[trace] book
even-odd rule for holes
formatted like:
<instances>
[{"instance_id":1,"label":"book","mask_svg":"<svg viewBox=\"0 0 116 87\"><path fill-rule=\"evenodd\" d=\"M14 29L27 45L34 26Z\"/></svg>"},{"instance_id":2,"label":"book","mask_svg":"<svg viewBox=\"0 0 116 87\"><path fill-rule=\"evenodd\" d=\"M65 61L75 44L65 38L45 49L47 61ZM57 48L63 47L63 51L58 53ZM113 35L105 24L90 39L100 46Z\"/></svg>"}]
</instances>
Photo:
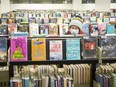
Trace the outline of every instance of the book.
<instances>
[{"instance_id":1,"label":"book","mask_svg":"<svg viewBox=\"0 0 116 87\"><path fill-rule=\"evenodd\" d=\"M53 23L56 24L57 23L57 19L55 18L50 18L49 21L49 23Z\"/></svg>"},{"instance_id":2,"label":"book","mask_svg":"<svg viewBox=\"0 0 116 87\"><path fill-rule=\"evenodd\" d=\"M90 24L90 29L89 27L90 31L90 35L93 36L98 36L98 24L94 23Z\"/></svg>"},{"instance_id":3,"label":"book","mask_svg":"<svg viewBox=\"0 0 116 87\"><path fill-rule=\"evenodd\" d=\"M27 61L27 38L25 37L12 37L10 41L11 45L10 44L11 48L11 60L12 62L19 61Z\"/></svg>"},{"instance_id":4,"label":"book","mask_svg":"<svg viewBox=\"0 0 116 87\"><path fill-rule=\"evenodd\" d=\"M29 26L27 25L18 25L17 33L18 32L29 32Z\"/></svg>"},{"instance_id":5,"label":"book","mask_svg":"<svg viewBox=\"0 0 116 87\"><path fill-rule=\"evenodd\" d=\"M14 32L13 35L15 37L22 37L20 36L28 37L28 32Z\"/></svg>"},{"instance_id":6,"label":"book","mask_svg":"<svg viewBox=\"0 0 116 87\"><path fill-rule=\"evenodd\" d=\"M46 60L46 39L44 38L40 38L36 39L32 39L31 42L31 46L32 48L31 47L32 53L32 61L39 61Z\"/></svg>"},{"instance_id":7,"label":"book","mask_svg":"<svg viewBox=\"0 0 116 87\"><path fill-rule=\"evenodd\" d=\"M40 34L45 34L47 37L49 33L49 25L46 24L42 25L42 23L39 27L39 30Z\"/></svg>"},{"instance_id":8,"label":"book","mask_svg":"<svg viewBox=\"0 0 116 87\"><path fill-rule=\"evenodd\" d=\"M110 19L111 18L104 18L104 23L109 23Z\"/></svg>"},{"instance_id":9,"label":"book","mask_svg":"<svg viewBox=\"0 0 116 87\"><path fill-rule=\"evenodd\" d=\"M116 58L116 52L115 54L116 50L115 51L116 43L116 36L108 36L106 37L101 37L100 40L100 46L102 49L102 58Z\"/></svg>"},{"instance_id":10,"label":"book","mask_svg":"<svg viewBox=\"0 0 116 87\"><path fill-rule=\"evenodd\" d=\"M17 32L17 24L9 24L8 27L8 32L9 36L13 36L14 32Z\"/></svg>"},{"instance_id":11,"label":"book","mask_svg":"<svg viewBox=\"0 0 116 87\"><path fill-rule=\"evenodd\" d=\"M8 19L6 18L1 18L1 24L7 24L8 23Z\"/></svg>"},{"instance_id":12,"label":"book","mask_svg":"<svg viewBox=\"0 0 116 87\"><path fill-rule=\"evenodd\" d=\"M0 25L0 35L8 35L8 25Z\"/></svg>"},{"instance_id":13,"label":"book","mask_svg":"<svg viewBox=\"0 0 116 87\"><path fill-rule=\"evenodd\" d=\"M97 22L100 23L104 22L103 21L103 19L101 18L97 18Z\"/></svg>"},{"instance_id":14,"label":"book","mask_svg":"<svg viewBox=\"0 0 116 87\"><path fill-rule=\"evenodd\" d=\"M66 60L80 60L81 59L80 50L80 39L66 39Z\"/></svg>"},{"instance_id":15,"label":"book","mask_svg":"<svg viewBox=\"0 0 116 87\"><path fill-rule=\"evenodd\" d=\"M59 17L61 18L57 18L57 24L63 24L63 18Z\"/></svg>"},{"instance_id":16,"label":"book","mask_svg":"<svg viewBox=\"0 0 116 87\"><path fill-rule=\"evenodd\" d=\"M105 35L106 33L106 23L98 23L98 29L99 35Z\"/></svg>"},{"instance_id":17,"label":"book","mask_svg":"<svg viewBox=\"0 0 116 87\"><path fill-rule=\"evenodd\" d=\"M58 36L59 30L58 29L58 25L56 24L49 24L49 36Z\"/></svg>"},{"instance_id":18,"label":"book","mask_svg":"<svg viewBox=\"0 0 116 87\"><path fill-rule=\"evenodd\" d=\"M67 35L68 29L68 24L60 24L59 26L60 36Z\"/></svg>"},{"instance_id":19,"label":"book","mask_svg":"<svg viewBox=\"0 0 116 87\"><path fill-rule=\"evenodd\" d=\"M115 34L116 29L115 31L115 25L113 24L107 24L106 26L107 34Z\"/></svg>"},{"instance_id":20,"label":"book","mask_svg":"<svg viewBox=\"0 0 116 87\"><path fill-rule=\"evenodd\" d=\"M50 51L49 56L50 60L63 60L63 49L62 45L63 47L62 42L63 44L62 40L50 40L49 43L49 53Z\"/></svg>"},{"instance_id":21,"label":"book","mask_svg":"<svg viewBox=\"0 0 116 87\"><path fill-rule=\"evenodd\" d=\"M43 18L43 24L48 24L49 22L49 18Z\"/></svg>"},{"instance_id":22,"label":"book","mask_svg":"<svg viewBox=\"0 0 116 87\"><path fill-rule=\"evenodd\" d=\"M29 19L29 23L36 23L36 18L32 17L30 18Z\"/></svg>"},{"instance_id":23,"label":"book","mask_svg":"<svg viewBox=\"0 0 116 87\"><path fill-rule=\"evenodd\" d=\"M90 24L88 23L83 23L83 25L82 29L86 35L89 35L89 28Z\"/></svg>"},{"instance_id":24,"label":"book","mask_svg":"<svg viewBox=\"0 0 116 87\"><path fill-rule=\"evenodd\" d=\"M83 59L96 58L97 58L97 52L98 54L97 50L98 42L96 37L88 37L90 38L84 37L82 40L83 46L82 44L83 54Z\"/></svg>"},{"instance_id":25,"label":"book","mask_svg":"<svg viewBox=\"0 0 116 87\"><path fill-rule=\"evenodd\" d=\"M90 17L90 22L91 22L95 23L97 20L97 18L95 17Z\"/></svg>"},{"instance_id":26,"label":"book","mask_svg":"<svg viewBox=\"0 0 116 87\"><path fill-rule=\"evenodd\" d=\"M5 37L0 37L0 55L1 53L0 58L0 62L6 62L7 60L8 55L7 54L7 38Z\"/></svg>"},{"instance_id":27,"label":"book","mask_svg":"<svg viewBox=\"0 0 116 87\"><path fill-rule=\"evenodd\" d=\"M34 34L35 35L39 34L39 25L34 23L30 24L29 25L29 34L31 38Z\"/></svg>"},{"instance_id":28,"label":"book","mask_svg":"<svg viewBox=\"0 0 116 87\"><path fill-rule=\"evenodd\" d=\"M15 19L13 18L9 18L8 20L8 24L10 24L15 23Z\"/></svg>"}]
</instances>

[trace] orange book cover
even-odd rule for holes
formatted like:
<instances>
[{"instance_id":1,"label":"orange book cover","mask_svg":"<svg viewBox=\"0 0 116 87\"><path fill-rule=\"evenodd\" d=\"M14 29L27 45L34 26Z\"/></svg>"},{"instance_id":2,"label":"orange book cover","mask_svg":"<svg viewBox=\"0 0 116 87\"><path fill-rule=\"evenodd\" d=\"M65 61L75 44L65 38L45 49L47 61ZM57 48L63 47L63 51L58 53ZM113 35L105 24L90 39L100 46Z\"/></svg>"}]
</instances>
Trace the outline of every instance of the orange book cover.
<instances>
[{"instance_id":1,"label":"orange book cover","mask_svg":"<svg viewBox=\"0 0 116 87\"><path fill-rule=\"evenodd\" d=\"M44 38L39 38L37 39L32 39L31 43L32 53L32 61L37 61L46 60L46 39Z\"/></svg>"}]
</instances>

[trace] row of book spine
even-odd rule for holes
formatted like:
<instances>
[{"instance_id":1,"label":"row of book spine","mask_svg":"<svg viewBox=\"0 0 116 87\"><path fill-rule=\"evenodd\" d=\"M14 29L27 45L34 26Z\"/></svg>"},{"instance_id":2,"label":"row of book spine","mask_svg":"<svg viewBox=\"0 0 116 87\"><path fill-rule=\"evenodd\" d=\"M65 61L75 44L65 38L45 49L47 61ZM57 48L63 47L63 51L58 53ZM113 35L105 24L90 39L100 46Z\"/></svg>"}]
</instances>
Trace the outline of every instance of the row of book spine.
<instances>
[{"instance_id":1,"label":"row of book spine","mask_svg":"<svg viewBox=\"0 0 116 87\"><path fill-rule=\"evenodd\" d=\"M106 65L108 64L103 65L100 65L97 70L95 74L96 80L100 86L101 87L115 87L116 85L116 63L112 63L114 64Z\"/></svg>"}]
</instances>

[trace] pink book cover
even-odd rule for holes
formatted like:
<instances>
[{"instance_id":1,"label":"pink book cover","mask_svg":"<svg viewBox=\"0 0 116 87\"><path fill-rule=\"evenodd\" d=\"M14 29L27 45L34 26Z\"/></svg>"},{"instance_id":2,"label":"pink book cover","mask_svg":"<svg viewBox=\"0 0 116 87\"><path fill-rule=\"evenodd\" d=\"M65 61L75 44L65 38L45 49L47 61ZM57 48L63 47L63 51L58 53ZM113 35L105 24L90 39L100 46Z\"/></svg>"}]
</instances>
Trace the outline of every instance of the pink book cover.
<instances>
[{"instance_id":1,"label":"pink book cover","mask_svg":"<svg viewBox=\"0 0 116 87\"><path fill-rule=\"evenodd\" d=\"M16 61L27 61L27 38L25 37L15 37L11 38L11 61L15 62Z\"/></svg>"}]
</instances>

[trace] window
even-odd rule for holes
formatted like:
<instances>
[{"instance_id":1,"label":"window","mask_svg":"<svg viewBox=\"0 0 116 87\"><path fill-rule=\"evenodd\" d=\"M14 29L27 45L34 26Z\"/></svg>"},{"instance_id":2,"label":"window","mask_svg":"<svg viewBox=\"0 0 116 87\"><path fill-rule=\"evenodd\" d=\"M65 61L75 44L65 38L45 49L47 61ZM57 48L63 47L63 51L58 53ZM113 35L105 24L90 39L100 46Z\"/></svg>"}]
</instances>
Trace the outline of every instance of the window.
<instances>
[{"instance_id":1,"label":"window","mask_svg":"<svg viewBox=\"0 0 116 87\"><path fill-rule=\"evenodd\" d=\"M14 3L18 4L23 3L26 4L24 3L37 4L71 4L72 2L72 0L9 0L12 2L10 3L16 4Z\"/></svg>"},{"instance_id":2,"label":"window","mask_svg":"<svg viewBox=\"0 0 116 87\"><path fill-rule=\"evenodd\" d=\"M82 4L94 3L95 3L95 0L82 0Z\"/></svg>"},{"instance_id":3,"label":"window","mask_svg":"<svg viewBox=\"0 0 116 87\"><path fill-rule=\"evenodd\" d=\"M111 0L111 3L116 3L116 0Z\"/></svg>"}]
</instances>

